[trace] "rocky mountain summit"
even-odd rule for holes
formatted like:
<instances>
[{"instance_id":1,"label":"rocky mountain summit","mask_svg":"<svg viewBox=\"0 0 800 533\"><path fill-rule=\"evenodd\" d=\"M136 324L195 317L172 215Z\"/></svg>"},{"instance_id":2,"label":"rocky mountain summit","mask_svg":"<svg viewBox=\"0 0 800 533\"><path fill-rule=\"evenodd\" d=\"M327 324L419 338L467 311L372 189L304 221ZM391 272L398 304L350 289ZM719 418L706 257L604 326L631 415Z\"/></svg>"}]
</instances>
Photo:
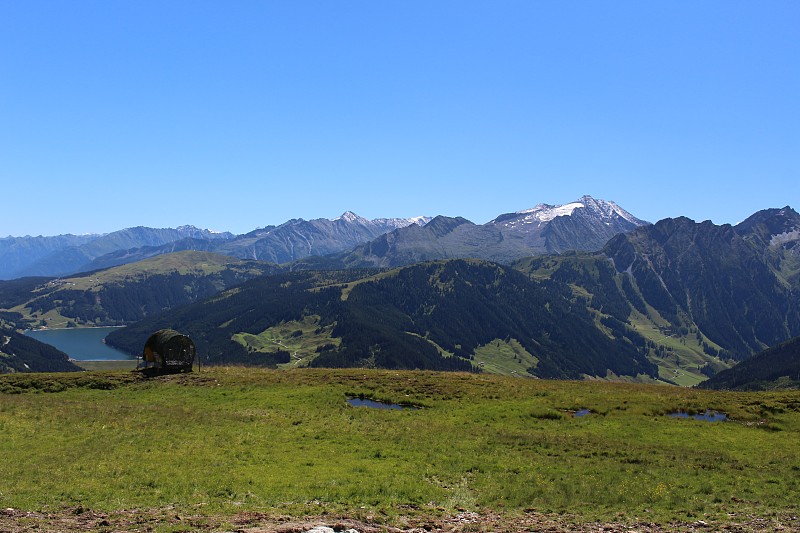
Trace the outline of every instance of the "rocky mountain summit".
<instances>
[{"instance_id":1,"label":"rocky mountain summit","mask_svg":"<svg viewBox=\"0 0 800 533\"><path fill-rule=\"evenodd\" d=\"M390 232L337 257L340 267L364 267L368 266L389 267L402 266L425 260L461 258L476 258L506 263L531 255L559 253L571 250L580 251L598 251L615 235L628 232L648 223L635 217L613 202L584 196L573 202L557 206L542 204L527 210L504 214L485 224L479 225L460 217L453 218L440 216L423 226L411 226Z\"/></svg>"}]
</instances>

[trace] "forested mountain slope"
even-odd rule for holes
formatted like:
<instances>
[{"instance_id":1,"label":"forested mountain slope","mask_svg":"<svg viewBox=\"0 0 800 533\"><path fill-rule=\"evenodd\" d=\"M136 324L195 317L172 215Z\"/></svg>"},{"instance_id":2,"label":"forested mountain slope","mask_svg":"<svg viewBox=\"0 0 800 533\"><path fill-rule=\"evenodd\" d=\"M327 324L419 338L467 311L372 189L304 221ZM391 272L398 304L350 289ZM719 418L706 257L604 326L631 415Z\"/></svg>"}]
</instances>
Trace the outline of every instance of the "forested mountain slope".
<instances>
[{"instance_id":1,"label":"forested mountain slope","mask_svg":"<svg viewBox=\"0 0 800 533\"><path fill-rule=\"evenodd\" d=\"M278 267L269 263L241 260L212 253L188 251L159 256L140 262L67 278L25 278L0 283L0 310L19 327L35 327L39 326L60 327L88 325L117 325L127 323L208 297L220 291L250 279L277 271Z\"/></svg>"},{"instance_id":2,"label":"forested mountain slope","mask_svg":"<svg viewBox=\"0 0 800 533\"><path fill-rule=\"evenodd\" d=\"M766 390L791 388L800 390L800 336L768 349L745 360L730 369L722 371L699 385L700 388L713 389L758 390Z\"/></svg>"},{"instance_id":3,"label":"forested mountain slope","mask_svg":"<svg viewBox=\"0 0 800 533\"><path fill-rule=\"evenodd\" d=\"M604 315L634 326L649 340L651 358L661 366L663 378L672 373L681 384L691 384L757 352L800 334L800 296L795 277L797 213L789 208L760 212L736 227L705 222L697 223L687 218L667 219L613 238L600 253L537 257L520 261L515 266L538 279L550 279L571 284L577 297L585 297L589 307Z\"/></svg>"},{"instance_id":4,"label":"forested mountain slope","mask_svg":"<svg viewBox=\"0 0 800 533\"><path fill-rule=\"evenodd\" d=\"M769 250L756 245L730 225L717 226L707 221L699 224L685 218L665 220L625 236L615 237L603 251L614 262L617 272L631 273L644 300L673 325L693 323L712 341L720 346L733 358L741 359L800 333L800 300L795 289L782 281L764 258Z\"/></svg>"},{"instance_id":5,"label":"forested mountain slope","mask_svg":"<svg viewBox=\"0 0 800 533\"><path fill-rule=\"evenodd\" d=\"M54 372L79 371L83 369L70 362L68 356L59 350L49 345L28 337L16 330L10 325L0 322L0 374L14 372Z\"/></svg>"},{"instance_id":6,"label":"forested mountain slope","mask_svg":"<svg viewBox=\"0 0 800 533\"><path fill-rule=\"evenodd\" d=\"M611 333L599 329L584 304L573 304L568 286L557 283L539 283L513 269L481 261L454 260L419 264L387 272L366 271L296 272L257 279L205 301L145 320L110 335L108 343L136 354L149 333L168 326L190 334L206 363L278 364L300 366L415 368L462 370L479 367L483 356L508 360L496 362L507 369L509 364L530 375L551 378L578 378L584 375L656 375L657 368L645 358L645 339L624 326ZM504 354L486 352L490 345Z\"/></svg>"}]
</instances>

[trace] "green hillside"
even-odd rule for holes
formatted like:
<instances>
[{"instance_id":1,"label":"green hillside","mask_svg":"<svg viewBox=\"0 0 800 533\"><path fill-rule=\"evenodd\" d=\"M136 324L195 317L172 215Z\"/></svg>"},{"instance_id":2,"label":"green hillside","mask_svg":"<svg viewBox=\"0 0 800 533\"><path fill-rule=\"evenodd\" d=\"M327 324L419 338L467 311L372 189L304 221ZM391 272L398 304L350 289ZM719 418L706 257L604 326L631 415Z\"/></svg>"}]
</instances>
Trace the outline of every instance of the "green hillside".
<instances>
[{"instance_id":1,"label":"green hillside","mask_svg":"<svg viewBox=\"0 0 800 533\"><path fill-rule=\"evenodd\" d=\"M609 373L653 380L657 368L644 357L644 340L630 328L618 328L614 331L599 328L583 303L574 304L566 284L537 282L509 267L475 260L453 260L413 265L388 272L368 271L293 272L255 279L205 301L138 322L109 335L107 343L127 351L139 350L150 332L169 326L193 337L204 364L240 363L267 366L366 367L444 370L486 370L549 378L606 377ZM488 359L493 346L518 345L520 350L499 349L486 368L479 363Z\"/></svg>"},{"instance_id":2,"label":"green hillside","mask_svg":"<svg viewBox=\"0 0 800 533\"><path fill-rule=\"evenodd\" d=\"M701 388L716 389L751 390L794 389L800 389L800 336L761 352L729 369L721 372L699 385Z\"/></svg>"},{"instance_id":3,"label":"green hillside","mask_svg":"<svg viewBox=\"0 0 800 533\"><path fill-rule=\"evenodd\" d=\"M683 386L692 386L708 378L706 373L728 368L733 363L719 357L719 346L709 340L685 314L675 320L665 319L642 295L635 279L626 273L618 273L607 257L601 254L568 254L561 256L549 256L525 259L515 264L515 268L530 275L533 279L557 281L568 284L571 288L576 302L583 302L600 326L613 330L621 328L632 330L644 339L648 359L658 366L658 375L660 379Z\"/></svg>"},{"instance_id":4,"label":"green hillside","mask_svg":"<svg viewBox=\"0 0 800 533\"><path fill-rule=\"evenodd\" d=\"M686 218L668 219L613 238L600 253L534 257L518 261L514 266L535 279L562 282L571 286L574 300L584 302L599 324L611 330L630 328L647 340L647 357L658 366L660 379L682 385L694 385L763 349L800 334L800 306L794 274L797 262L796 232L789 232L781 239L768 237L773 233L796 227L800 222L800 215L787 208L761 212L735 228L728 225L718 226L710 222L696 223Z\"/></svg>"},{"instance_id":5,"label":"green hillside","mask_svg":"<svg viewBox=\"0 0 800 533\"><path fill-rule=\"evenodd\" d=\"M271 273L279 269L275 265L256 261L245 261L207 252L186 251L162 255L139 262L66 278L30 278L8 282L0 282L0 296L8 295L0 301L0 312L13 313L19 326L75 327L101 325L118 325L132 322L168 309L193 302L255 277Z\"/></svg>"},{"instance_id":6,"label":"green hillside","mask_svg":"<svg viewBox=\"0 0 800 533\"><path fill-rule=\"evenodd\" d=\"M7 324L0 320L0 374L23 372L67 372L80 371L81 369L70 361L66 354L50 345L40 342L21 333L15 329L13 325Z\"/></svg>"}]
</instances>

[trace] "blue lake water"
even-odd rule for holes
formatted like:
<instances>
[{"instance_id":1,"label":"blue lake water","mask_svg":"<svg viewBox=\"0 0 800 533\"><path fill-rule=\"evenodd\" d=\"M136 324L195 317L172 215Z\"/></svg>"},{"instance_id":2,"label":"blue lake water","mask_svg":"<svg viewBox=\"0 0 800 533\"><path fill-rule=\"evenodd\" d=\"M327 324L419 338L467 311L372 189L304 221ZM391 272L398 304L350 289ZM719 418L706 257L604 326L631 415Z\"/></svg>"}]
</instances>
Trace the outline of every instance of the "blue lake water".
<instances>
[{"instance_id":1,"label":"blue lake water","mask_svg":"<svg viewBox=\"0 0 800 533\"><path fill-rule=\"evenodd\" d=\"M103 341L108 334L118 328L112 327L100 327L96 328L81 328L34 330L29 331L25 334L39 341L51 345L68 354L71 358L81 361L130 360L135 359L136 357L106 345Z\"/></svg>"}]
</instances>

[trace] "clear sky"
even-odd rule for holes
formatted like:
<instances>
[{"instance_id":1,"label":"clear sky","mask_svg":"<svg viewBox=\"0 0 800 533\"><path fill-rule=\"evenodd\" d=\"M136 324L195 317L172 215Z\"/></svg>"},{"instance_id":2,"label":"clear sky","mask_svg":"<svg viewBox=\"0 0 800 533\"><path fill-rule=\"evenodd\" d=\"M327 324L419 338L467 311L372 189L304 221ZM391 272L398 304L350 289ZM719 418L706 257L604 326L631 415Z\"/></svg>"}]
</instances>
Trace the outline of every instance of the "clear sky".
<instances>
[{"instance_id":1,"label":"clear sky","mask_svg":"<svg viewBox=\"0 0 800 533\"><path fill-rule=\"evenodd\" d=\"M240 233L293 218L334 218L349 209L366 218L445 214L483 223L502 213L529 208L539 203L564 204L586 194L615 201L638 217L652 221L679 215L733 224L760 209L790 205L800 210L800 3L796 1L610 1L326 0L246 1L0 0L0 236L106 232L133 226L172 227L185 224Z\"/></svg>"}]
</instances>

